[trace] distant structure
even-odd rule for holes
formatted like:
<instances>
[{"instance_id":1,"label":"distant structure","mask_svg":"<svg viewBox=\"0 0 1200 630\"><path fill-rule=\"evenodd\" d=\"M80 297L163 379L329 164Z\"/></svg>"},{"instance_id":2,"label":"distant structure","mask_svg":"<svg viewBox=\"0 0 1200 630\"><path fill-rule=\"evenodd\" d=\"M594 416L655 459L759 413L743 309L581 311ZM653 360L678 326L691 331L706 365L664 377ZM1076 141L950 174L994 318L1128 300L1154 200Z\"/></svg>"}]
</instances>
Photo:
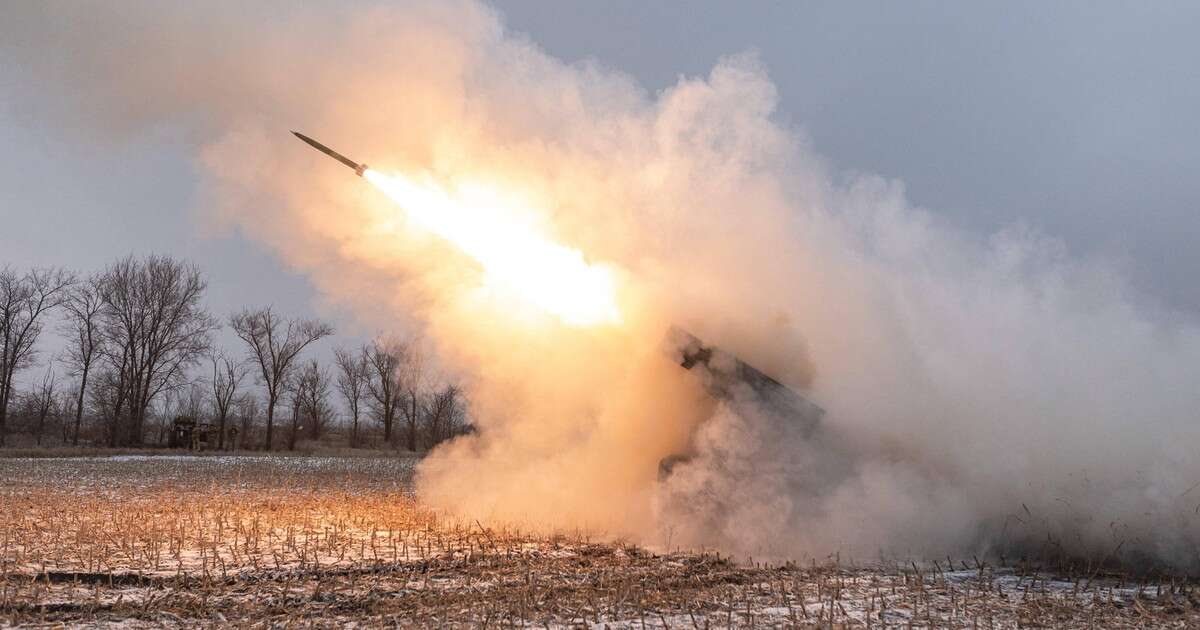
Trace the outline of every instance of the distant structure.
<instances>
[{"instance_id":1,"label":"distant structure","mask_svg":"<svg viewBox=\"0 0 1200 630\"><path fill-rule=\"evenodd\" d=\"M170 448L184 448L195 451L215 449L218 445L219 431L214 424L207 422L198 422L195 418L188 416L178 416L173 420L169 443Z\"/></svg>"}]
</instances>

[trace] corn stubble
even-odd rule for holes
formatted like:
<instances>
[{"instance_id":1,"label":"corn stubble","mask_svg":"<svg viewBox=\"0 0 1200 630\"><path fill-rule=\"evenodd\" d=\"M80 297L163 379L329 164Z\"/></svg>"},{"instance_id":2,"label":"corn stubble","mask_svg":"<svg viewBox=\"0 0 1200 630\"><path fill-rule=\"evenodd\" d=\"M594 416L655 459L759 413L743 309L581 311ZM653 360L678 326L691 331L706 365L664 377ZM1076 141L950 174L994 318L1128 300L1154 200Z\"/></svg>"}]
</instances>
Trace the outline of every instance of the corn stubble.
<instances>
[{"instance_id":1,"label":"corn stubble","mask_svg":"<svg viewBox=\"0 0 1200 630\"><path fill-rule=\"evenodd\" d=\"M973 560L946 560L906 566L844 563L761 565L747 559L736 563L709 551L656 553L623 543L599 542L583 533L543 536L459 521L425 509L410 497L411 459L226 457L131 457L127 458L0 459L0 618L0 624L163 626L389 626L402 625L679 627L776 626L843 627L1190 627L1200 623L1200 591L1194 583L1166 578L1136 582L1098 575L1050 576L1032 567L998 569Z\"/></svg>"}]
</instances>

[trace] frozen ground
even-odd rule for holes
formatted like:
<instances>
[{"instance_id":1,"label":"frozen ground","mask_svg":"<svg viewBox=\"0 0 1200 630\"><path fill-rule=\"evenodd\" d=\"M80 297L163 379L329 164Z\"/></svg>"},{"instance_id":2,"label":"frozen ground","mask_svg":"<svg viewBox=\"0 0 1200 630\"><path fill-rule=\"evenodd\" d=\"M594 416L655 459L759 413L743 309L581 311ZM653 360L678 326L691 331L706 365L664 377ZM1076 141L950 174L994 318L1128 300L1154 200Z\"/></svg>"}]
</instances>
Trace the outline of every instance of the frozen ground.
<instances>
[{"instance_id":1,"label":"frozen ground","mask_svg":"<svg viewBox=\"0 0 1200 630\"><path fill-rule=\"evenodd\" d=\"M0 624L134 627L316 624L329 626L496 625L631 627L813 626L818 627L1197 627L1200 623L1200 591L1195 584L1165 581L1133 582L1095 575L1051 576L1032 568L996 568L955 559L905 566L745 566L705 553L656 554L630 545L589 540L585 535L536 537L447 520L422 508L408 495L413 469L411 459L259 457L122 456L106 458L0 459Z\"/></svg>"}]
</instances>

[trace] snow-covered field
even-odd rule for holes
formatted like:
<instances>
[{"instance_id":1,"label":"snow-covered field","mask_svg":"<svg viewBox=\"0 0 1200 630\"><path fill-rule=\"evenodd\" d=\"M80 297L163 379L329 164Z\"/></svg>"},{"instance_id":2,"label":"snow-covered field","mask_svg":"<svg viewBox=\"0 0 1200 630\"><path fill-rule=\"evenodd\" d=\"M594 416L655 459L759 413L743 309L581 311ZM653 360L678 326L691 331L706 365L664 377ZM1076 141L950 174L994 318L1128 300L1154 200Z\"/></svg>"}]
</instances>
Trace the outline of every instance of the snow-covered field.
<instances>
[{"instance_id":1,"label":"snow-covered field","mask_svg":"<svg viewBox=\"0 0 1200 630\"><path fill-rule=\"evenodd\" d=\"M589 540L586 535L537 537L449 520L423 508L410 497L413 459L245 456L119 456L57 459L0 459L0 624L140 627L296 623L335 626L448 625L503 625L621 627L813 626L818 627L1200 627L1200 587L1176 581L1129 581L1096 575L1052 576L1032 568L996 568L957 559L904 566L746 566L706 553L658 554L618 543Z\"/></svg>"}]
</instances>

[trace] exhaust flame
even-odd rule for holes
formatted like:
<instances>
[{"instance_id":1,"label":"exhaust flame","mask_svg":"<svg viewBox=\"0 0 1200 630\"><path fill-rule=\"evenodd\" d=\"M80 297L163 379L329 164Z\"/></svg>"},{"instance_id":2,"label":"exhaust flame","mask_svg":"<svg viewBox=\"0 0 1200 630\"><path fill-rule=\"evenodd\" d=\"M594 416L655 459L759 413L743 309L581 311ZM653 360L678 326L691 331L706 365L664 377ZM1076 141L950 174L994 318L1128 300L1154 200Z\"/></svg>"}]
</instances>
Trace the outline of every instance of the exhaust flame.
<instances>
[{"instance_id":1,"label":"exhaust flame","mask_svg":"<svg viewBox=\"0 0 1200 630\"><path fill-rule=\"evenodd\" d=\"M449 190L428 178L421 181L399 174L387 175L368 169L362 175L404 209L408 217L427 230L453 243L483 267L488 288L515 296L573 326L591 326L618 323L622 320L617 298L617 285L613 269L606 265L587 262L581 251L561 245L544 236L536 226L519 219L521 213L509 207L492 192L482 188Z\"/></svg>"}]
</instances>

